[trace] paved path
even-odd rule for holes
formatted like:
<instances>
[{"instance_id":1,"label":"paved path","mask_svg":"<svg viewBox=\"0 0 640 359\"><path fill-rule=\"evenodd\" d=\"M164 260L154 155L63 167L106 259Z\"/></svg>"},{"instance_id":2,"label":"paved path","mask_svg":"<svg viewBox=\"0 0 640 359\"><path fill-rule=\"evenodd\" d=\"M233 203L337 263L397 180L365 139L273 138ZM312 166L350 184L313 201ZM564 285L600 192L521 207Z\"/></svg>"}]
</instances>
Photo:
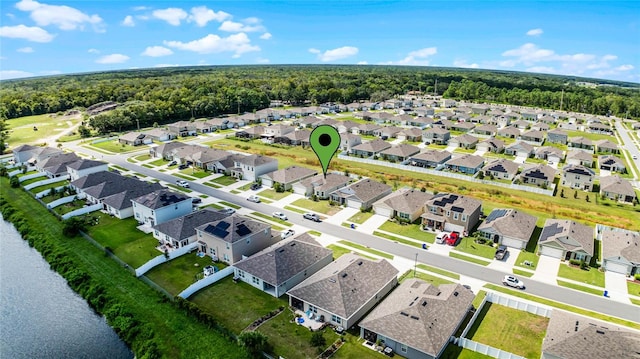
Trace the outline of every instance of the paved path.
<instances>
[{"instance_id":1,"label":"paved path","mask_svg":"<svg viewBox=\"0 0 640 359\"><path fill-rule=\"evenodd\" d=\"M361 211L355 208L345 208L343 209L337 213L326 219L325 222L340 225L344 222L345 222L354 215Z\"/></svg>"},{"instance_id":2,"label":"paved path","mask_svg":"<svg viewBox=\"0 0 640 359\"><path fill-rule=\"evenodd\" d=\"M630 303L629 299L627 285L627 280L625 275L609 271L605 271L605 288L608 292L609 297L613 300L620 301L626 303Z\"/></svg>"},{"instance_id":3,"label":"paved path","mask_svg":"<svg viewBox=\"0 0 640 359\"><path fill-rule=\"evenodd\" d=\"M560 259L558 259L543 255L541 255L538 262L537 267L534 274L531 278L539 281L547 283L557 285L557 274L561 263Z\"/></svg>"},{"instance_id":4,"label":"paved path","mask_svg":"<svg viewBox=\"0 0 640 359\"><path fill-rule=\"evenodd\" d=\"M368 234L372 234L376 230L390 218L375 214L362 224L356 226L356 230L360 232Z\"/></svg>"}]
</instances>

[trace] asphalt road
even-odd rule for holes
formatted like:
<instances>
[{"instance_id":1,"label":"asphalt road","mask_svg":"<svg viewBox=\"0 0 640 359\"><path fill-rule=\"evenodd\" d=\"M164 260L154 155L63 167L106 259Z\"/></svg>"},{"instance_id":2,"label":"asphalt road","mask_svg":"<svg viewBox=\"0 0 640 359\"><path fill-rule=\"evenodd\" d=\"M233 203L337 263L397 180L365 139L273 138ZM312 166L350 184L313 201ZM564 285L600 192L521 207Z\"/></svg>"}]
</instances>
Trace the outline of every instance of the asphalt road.
<instances>
[{"instance_id":1,"label":"asphalt road","mask_svg":"<svg viewBox=\"0 0 640 359\"><path fill-rule=\"evenodd\" d=\"M628 132L629 130L623 126L622 121L614 120L615 126L620 137L624 143L623 147L629 152L631 156L636 156L636 159L634 161L632 158L628 159L635 162L636 168L640 169L640 150L636 144L629 135ZM640 183L640 173L636 174L639 178L636 184ZM640 188L640 185L636 185L636 187Z\"/></svg>"},{"instance_id":2,"label":"asphalt road","mask_svg":"<svg viewBox=\"0 0 640 359\"><path fill-rule=\"evenodd\" d=\"M318 223L303 219L301 214L285 210L262 203L249 202L245 198L209 187L198 183L190 182L190 188L195 191L263 213L271 213L275 211L283 211L288 217L290 222L324 233L340 238L346 238L350 241L386 252L412 261L416 260L416 251L418 254L416 261L500 286L505 273L468 262L430 253L428 251L393 242L337 225L322 222ZM640 323L640 309L636 306L631 305L557 286L535 281L530 278L525 278L526 293L612 316L634 321ZM103 155L83 147L77 147L78 152L93 154L98 159L102 158L114 164L169 183L173 183L180 178L127 162L125 158L130 156Z\"/></svg>"}]
</instances>

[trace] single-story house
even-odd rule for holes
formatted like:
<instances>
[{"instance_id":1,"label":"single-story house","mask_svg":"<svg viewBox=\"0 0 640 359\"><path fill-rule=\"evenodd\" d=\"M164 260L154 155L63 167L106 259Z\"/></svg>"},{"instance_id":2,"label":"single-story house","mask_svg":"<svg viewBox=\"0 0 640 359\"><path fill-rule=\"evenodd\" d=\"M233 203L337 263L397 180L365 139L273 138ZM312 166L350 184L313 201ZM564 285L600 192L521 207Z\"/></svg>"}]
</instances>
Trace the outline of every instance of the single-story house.
<instances>
[{"instance_id":1,"label":"single-story house","mask_svg":"<svg viewBox=\"0 0 640 359\"><path fill-rule=\"evenodd\" d=\"M322 173L302 180L293 184L292 187L294 193L310 197L314 195L319 199L325 199L329 198L330 194L340 188L347 186L351 182L351 177L335 173L328 173L325 177Z\"/></svg>"},{"instance_id":2,"label":"single-story house","mask_svg":"<svg viewBox=\"0 0 640 359\"><path fill-rule=\"evenodd\" d=\"M575 189L580 189L591 192L593 188L593 183L595 179L595 173L592 169L585 167L581 165L571 165L571 164L563 167L561 179L561 185Z\"/></svg>"},{"instance_id":3,"label":"single-story house","mask_svg":"<svg viewBox=\"0 0 640 359\"><path fill-rule=\"evenodd\" d=\"M479 141L478 138L471 135L465 133L465 134L460 135L449 140L448 144L450 145L454 145L457 147L467 149L474 149Z\"/></svg>"},{"instance_id":4,"label":"single-story house","mask_svg":"<svg viewBox=\"0 0 640 359\"><path fill-rule=\"evenodd\" d=\"M336 202L340 205L344 205L347 207L361 209L367 209L371 207L374 202L384 197L392 192L392 188L389 186L380 182L367 178L337 190L330 194L331 201Z\"/></svg>"},{"instance_id":5,"label":"single-story house","mask_svg":"<svg viewBox=\"0 0 640 359\"><path fill-rule=\"evenodd\" d=\"M518 174L519 164L509 160L505 159L493 159L486 165L482 169L485 176L492 176L497 179L508 180L513 180L516 175Z\"/></svg>"},{"instance_id":6,"label":"single-story house","mask_svg":"<svg viewBox=\"0 0 640 359\"><path fill-rule=\"evenodd\" d=\"M425 116L419 116L408 121L407 125L410 126L417 127L423 129L433 124L434 122L432 118L426 117L428 115L423 115Z\"/></svg>"},{"instance_id":7,"label":"single-story house","mask_svg":"<svg viewBox=\"0 0 640 359\"><path fill-rule=\"evenodd\" d=\"M147 136L144 138L149 137L153 141L165 142L176 138L177 136L165 129L161 128L154 128L147 130L143 131L143 133Z\"/></svg>"},{"instance_id":8,"label":"single-story house","mask_svg":"<svg viewBox=\"0 0 640 359\"><path fill-rule=\"evenodd\" d=\"M494 153L499 153L503 152L504 148L504 141L494 138L489 138L480 142L476 145L476 149L479 151L489 152Z\"/></svg>"},{"instance_id":9,"label":"single-story house","mask_svg":"<svg viewBox=\"0 0 640 359\"><path fill-rule=\"evenodd\" d=\"M595 152L616 154L620 152L617 144L612 142L608 140L601 140L595 142L596 150L597 151Z\"/></svg>"},{"instance_id":10,"label":"single-story house","mask_svg":"<svg viewBox=\"0 0 640 359\"><path fill-rule=\"evenodd\" d=\"M478 232L485 238L497 244L501 244L516 249L524 249L527 245L536 227L537 217L530 215L518 210L512 209L494 209L486 218L482 224L478 227Z\"/></svg>"},{"instance_id":11,"label":"single-story house","mask_svg":"<svg viewBox=\"0 0 640 359\"><path fill-rule=\"evenodd\" d=\"M399 127L393 126L385 126L375 130L373 134L378 137L391 139L392 138L396 138L398 133L402 131L404 129Z\"/></svg>"},{"instance_id":12,"label":"single-story house","mask_svg":"<svg viewBox=\"0 0 640 359\"><path fill-rule=\"evenodd\" d=\"M396 285L398 272L386 259L370 260L352 253L348 253L341 256L288 291L290 306L307 313L308 318L322 318L328 323L345 328L351 328L366 313L385 297Z\"/></svg>"},{"instance_id":13,"label":"single-story house","mask_svg":"<svg viewBox=\"0 0 640 359\"><path fill-rule=\"evenodd\" d=\"M425 213L421 215L423 228L427 229L453 231L458 231L464 235L476 226L479 221L480 215L482 211L482 202L471 197L448 193L439 193L425 203Z\"/></svg>"},{"instance_id":14,"label":"single-story house","mask_svg":"<svg viewBox=\"0 0 640 359\"><path fill-rule=\"evenodd\" d=\"M611 155L599 155L598 158L598 165L601 170L608 170L612 172L622 173L626 173L627 170L624 162L621 158Z\"/></svg>"},{"instance_id":15,"label":"single-story house","mask_svg":"<svg viewBox=\"0 0 640 359\"><path fill-rule=\"evenodd\" d=\"M510 145L505 148L505 154L514 156L519 157L527 157L525 158L531 157L534 153L535 147L526 142L519 141Z\"/></svg>"},{"instance_id":16,"label":"single-story house","mask_svg":"<svg viewBox=\"0 0 640 359\"><path fill-rule=\"evenodd\" d=\"M422 131L420 128L416 127L412 127L410 128L406 128L401 131L397 133L397 139L401 141L420 142L422 141Z\"/></svg>"},{"instance_id":17,"label":"single-story house","mask_svg":"<svg viewBox=\"0 0 640 359\"><path fill-rule=\"evenodd\" d=\"M403 162L410 157L419 153L420 149L419 147L407 144L399 144L380 152L380 157L387 160L395 162Z\"/></svg>"},{"instance_id":18,"label":"single-story house","mask_svg":"<svg viewBox=\"0 0 640 359\"><path fill-rule=\"evenodd\" d=\"M414 189L405 188L392 193L373 204L373 209L376 214L391 218L397 218L412 223L418 219L424 212L425 203L433 197L431 194Z\"/></svg>"},{"instance_id":19,"label":"single-story house","mask_svg":"<svg viewBox=\"0 0 640 359\"><path fill-rule=\"evenodd\" d=\"M362 143L352 148L352 154L356 156L360 156L366 158L378 155L381 152L387 149L391 148L391 144L381 139L376 139L366 142Z\"/></svg>"},{"instance_id":20,"label":"single-story house","mask_svg":"<svg viewBox=\"0 0 640 359\"><path fill-rule=\"evenodd\" d=\"M547 141L551 143L556 143L566 145L568 142L568 132L557 128L547 132Z\"/></svg>"},{"instance_id":21,"label":"single-story house","mask_svg":"<svg viewBox=\"0 0 640 359\"><path fill-rule=\"evenodd\" d=\"M85 159L80 159L80 160L73 162L67 164L67 168L66 172L69 174L69 180L74 181L80 178L96 172L108 171L108 163L100 161L91 160Z\"/></svg>"},{"instance_id":22,"label":"single-story house","mask_svg":"<svg viewBox=\"0 0 640 359\"><path fill-rule=\"evenodd\" d=\"M498 135L501 136L509 138L514 138L514 139L520 136L521 132L518 128L510 126L505 127L501 128L498 131Z\"/></svg>"},{"instance_id":23,"label":"single-story house","mask_svg":"<svg viewBox=\"0 0 640 359\"><path fill-rule=\"evenodd\" d=\"M481 170L481 169L484 164L484 157L471 154L464 154L457 157L452 158L445 163L445 167L450 171L455 172L459 172L467 174L474 174Z\"/></svg>"},{"instance_id":24,"label":"single-story house","mask_svg":"<svg viewBox=\"0 0 640 359\"><path fill-rule=\"evenodd\" d=\"M636 194L633 187L629 181L623 179L618 175L613 176L600 176L600 195L623 203L632 204L636 201Z\"/></svg>"},{"instance_id":25,"label":"single-story house","mask_svg":"<svg viewBox=\"0 0 640 359\"><path fill-rule=\"evenodd\" d=\"M229 216L229 214L208 207L202 209L152 226L153 237L157 239L160 245L164 245L173 248L179 248L197 241L196 228L204 224L220 220Z\"/></svg>"},{"instance_id":26,"label":"single-story house","mask_svg":"<svg viewBox=\"0 0 640 359\"><path fill-rule=\"evenodd\" d=\"M543 143L545 137L545 133L539 130L531 130L522 134L520 138L523 141L532 142L537 145L542 144L542 141Z\"/></svg>"},{"instance_id":27,"label":"single-story house","mask_svg":"<svg viewBox=\"0 0 640 359\"><path fill-rule=\"evenodd\" d=\"M150 146L149 151L150 156L154 158L162 158L166 160L173 160L174 152L179 148L185 146L185 144L177 141L171 141L173 142L168 142L155 146Z\"/></svg>"},{"instance_id":28,"label":"single-story house","mask_svg":"<svg viewBox=\"0 0 640 359\"><path fill-rule=\"evenodd\" d=\"M498 130L496 126L491 124L484 124L475 128L473 132L478 135L490 136L494 136L496 135Z\"/></svg>"},{"instance_id":29,"label":"single-story house","mask_svg":"<svg viewBox=\"0 0 640 359\"><path fill-rule=\"evenodd\" d=\"M614 230L604 230L601 234L603 268L608 271L624 274L627 276L633 276L640 272L640 234L636 231L632 231L618 229Z\"/></svg>"},{"instance_id":30,"label":"single-story house","mask_svg":"<svg viewBox=\"0 0 640 359\"><path fill-rule=\"evenodd\" d=\"M510 123L510 125L517 128L521 130L525 130L529 128L531 125L532 124L528 121L526 121L521 119ZM511 114L505 114L505 116L509 116Z\"/></svg>"},{"instance_id":31,"label":"single-story house","mask_svg":"<svg viewBox=\"0 0 640 359\"><path fill-rule=\"evenodd\" d=\"M168 130L173 136L178 137L194 136L198 134L197 133L196 127L194 123L189 121L180 121L167 125Z\"/></svg>"},{"instance_id":32,"label":"single-story house","mask_svg":"<svg viewBox=\"0 0 640 359\"><path fill-rule=\"evenodd\" d=\"M579 136L577 137L573 137L569 138L568 143L568 147L573 148L582 149L592 151L594 150L593 140Z\"/></svg>"},{"instance_id":33,"label":"single-story house","mask_svg":"<svg viewBox=\"0 0 640 359\"><path fill-rule=\"evenodd\" d=\"M128 145L132 146L136 146L141 145L146 143L147 144L152 142L152 139L147 135L143 133L137 132L129 132L122 135L117 139L119 143Z\"/></svg>"},{"instance_id":34,"label":"single-story house","mask_svg":"<svg viewBox=\"0 0 640 359\"><path fill-rule=\"evenodd\" d=\"M317 171L304 167L295 166L291 166L286 168L274 171L260 176L263 185L267 187L273 187L277 182L285 191L291 189L293 184L300 181L318 174Z\"/></svg>"},{"instance_id":35,"label":"single-story house","mask_svg":"<svg viewBox=\"0 0 640 359\"><path fill-rule=\"evenodd\" d=\"M586 151L578 150L569 150L566 157L566 164L581 165L587 167L593 167L593 157L591 153Z\"/></svg>"},{"instance_id":36,"label":"single-story house","mask_svg":"<svg viewBox=\"0 0 640 359\"><path fill-rule=\"evenodd\" d=\"M539 122L539 123L534 124L531 128L533 129L531 130L536 130L545 132L550 130L550 126L548 124Z\"/></svg>"},{"instance_id":37,"label":"single-story house","mask_svg":"<svg viewBox=\"0 0 640 359\"><path fill-rule=\"evenodd\" d=\"M594 254L594 229L586 225L571 220L561 219L547 219L539 238L538 245L540 255L544 255L563 260L583 260L588 263Z\"/></svg>"},{"instance_id":38,"label":"single-story house","mask_svg":"<svg viewBox=\"0 0 640 359\"><path fill-rule=\"evenodd\" d=\"M475 124L471 122L467 122L465 121L463 122L459 122L452 124L451 129L451 130L456 131L464 132L468 132L474 129L475 128ZM465 115L459 115L458 117L458 121L462 120L461 116L467 116ZM466 119L467 120L471 118Z\"/></svg>"},{"instance_id":39,"label":"single-story house","mask_svg":"<svg viewBox=\"0 0 640 359\"><path fill-rule=\"evenodd\" d=\"M413 156L409 159L409 164L415 166L429 168L435 168L439 166L443 166L446 162L452 158L451 153L447 151L431 150L426 150L426 151L417 155Z\"/></svg>"},{"instance_id":40,"label":"single-story house","mask_svg":"<svg viewBox=\"0 0 640 359\"><path fill-rule=\"evenodd\" d=\"M519 176L522 182L526 184L535 185L543 187L547 187L551 185L555 179L556 171L554 168L547 165L541 164L534 164L532 165L525 165L525 167Z\"/></svg>"},{"instance_id":41,"label":"single-story house","mask_svg":"<svg viewBox=\"0 0 640 359\"><path fill-rule=\"evenodd\" d=\"M558 163L564 159L564 152L560 149L556 147L550 146L543 146L535 149L535 158L542 159L553 162Z\"/></svg>"},{"instance_id":42,"label":"single-story house","mask_svg":"<svg viewBox=\"0 0 640 359\"><path fill-rule=\"evenodd\" d=\"M56 148L50 147L43 147L28 145L20 145L12 150L14 162L18 165L25 163L29 163L32 164L36 163L40 160L42 160L51 156L63 153L64 152Z\"/></svg>"}]
</instances>

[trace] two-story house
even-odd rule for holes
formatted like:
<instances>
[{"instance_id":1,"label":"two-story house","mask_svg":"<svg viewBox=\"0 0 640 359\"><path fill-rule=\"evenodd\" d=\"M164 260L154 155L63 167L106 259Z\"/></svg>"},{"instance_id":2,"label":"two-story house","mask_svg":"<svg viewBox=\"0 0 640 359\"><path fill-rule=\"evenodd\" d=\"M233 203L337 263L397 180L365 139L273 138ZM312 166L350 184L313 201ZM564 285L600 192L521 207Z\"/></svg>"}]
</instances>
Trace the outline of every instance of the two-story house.
<instances>
[{"instance_id":1,"label":"two-story house","mask_svg":"<svg viewBox=\"0 0 640 359\"><path fill-rule=\"evenodd\" d=\"M248 156L236 157L234 166L231 170L231 175L236 178L252 181L256 181L261 176L267 173L275 171L278 169L278 161L277 159L265 156L253 154Z\"/></svg>"},{"instance_id":2,"label":"two-story house","mask_svg":"<svg viewBox=\"0 0 640 359\"><path fill-rule=\"evenodd\" d=\"M135 219L140 223L146 226L150 227L187 214L192 212L192 198L186 195L166 189L161 189L136 198L131 200L133 204L133 211Z\"/></svg>"},{"instance_id":3,"label":"two-story house","mask_svg":"<svg viewBox=\"0 0 640 359\"><path fill-rule=\"evenodd\" d=\"M595 173L592 169L585 167L581 165L570 165L572 164L564 166L563 168L561 180L562 185L568 187L576 189L580 189L589 192L593 190L593 185L595 178Z\"/></svg>"},{"instance_id":4,"label":"two-story house","mask_svg":"<svg viewBox=\"0 0 640 359\"><path fill-rule=\"evenodd\" d=\"M463 234L468 232L475 227L478 222L480 217L482 204L479 200L466 196L448 193L438 193L425 204L425 213L421 215L423 228L434 230L457 231Z\"/></svg>"}]
</instances>

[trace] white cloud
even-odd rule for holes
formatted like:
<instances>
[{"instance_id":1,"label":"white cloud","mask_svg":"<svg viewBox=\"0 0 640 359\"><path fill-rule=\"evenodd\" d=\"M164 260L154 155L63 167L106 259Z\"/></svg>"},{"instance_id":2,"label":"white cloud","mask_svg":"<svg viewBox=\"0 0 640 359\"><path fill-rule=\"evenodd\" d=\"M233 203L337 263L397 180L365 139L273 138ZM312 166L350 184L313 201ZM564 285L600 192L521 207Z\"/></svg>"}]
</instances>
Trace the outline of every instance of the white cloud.
<instances>
[{"instance_id":1,"label":"white cloud","mask_svg":"<svg viewBox=\"0 0 640 359\"><path fill-rule=\"evenodd\" d=\"M231 32L261 32L265 31L265 27L260 24L258 19L254 18L249 18L244 20L244 23L231 21L228 20L223 22L219 28L220 31Z\"/></svg>"},{"instance_id":2,"label":"white cloud","mask_svg":"<svg viewBox=\"0 0 640 359\"><path fill-rule=\"evenodd\" d=\"M366 61L360 61L356 63L359 65L366 65L369 63Z\"/></svg>"},{"instance_id":3,"label":"white cloud","mask_svg":"<svg viewBox=\"0 0 640 359\"><path fill-rule=\"evenodd\" d=\"M265 58L260 58L260 57L256 59L256 63L261 64L266 64L270 62L270 60Z\"/></svg>"},{"instance_id":4,"label":"white cloud","mask_svg":"<svg viewBox=\"0 0 640 359\"><path fill-rule=\"evenodd\" d=\"M7 13L6 16L12 19L16 18L15 17L15 15L11 13Z\"/></svg>"},{"instance_id":5,"label":"white cloud","mask_svg":"<svg viewBox=\"0 0 640 359\"><path fill-rule=\"evenodd\" d=\"M210 9L205 6L201 6L197 7L193 7L191 10L191 14L188 19L188 21L196 23L199 27L204 27L208 22L212 21L216 21L221 22L227 19L231 18L231 15L223 11L216 12Z\"/></svg>"},{"instance_id":6,"label":"white cloud","mask_svg":"<svg viewBox=\"0 0 640 359\"><path fill-rule=\"evenodd\" d=\"M112 64L123 63L131 59L127 56L122 54L111 54L99 58L94 62L101 64Z\"/></svg>"},{"instance_id":7,"label":"white cloud","mask_svg":"<svg viewBox=\"0 0 640 359\"><path fill-rule=\"evenodd\" d=\"M132 8L134 9L132 10L137 11L141 11L149 9L149 7L143 6L137 6Z\"/></svg>"},{"instance_id":8,"label":"white cloud","mask_svg":"<svg viewBox=\"0 0 640 359\"><path fill-rule=\"evenodd\" d=\"M615 68L614 70L621 71L629 71L634 69L634 66L629 64L624 64L626 65L622 65Z\"/></svg>"},{"instance_id":9,"label":"white cloud","mask_svg":"<svg viewBox=\"0 0 640 359\"><path fill-rule=\"evenodd\" d=\"M14 79L34 76L34 74L30 72L18 70L0 70L0 80Z\"/></svg>"},{"instance_id":10,"label":"white cloud","mask_svg":"<svg viewBox=\"0 0 640 359\"><path fill-rule=\"evenodd\" d=\"M102 18L96 14L89 15L75 8L63 5L50 5L31 0L22 0L14 6L21 11L30 12L31 19L35 21L37 25L42 26L54 25L63 30L67 30L84 29L84 24L89 24L93 26L94 30L100 32L104 31L104 26Z\"/></svg>"},{"instance_id":11,"label":"white cloud","mask_svg":"<svg viewBox=\"0 0 640 359\"><path fill-rule=\"evenodd\" d=\"M538 36L542 34L543 34L543 30L539 28L534 28L536 29L532 29L528 31L527 31L526 35L531 36Z\"/></svg>"},{"instance_id":12,"label":"white cloud","mask_svg":"<svg viewBox=\"0 0 640 359\"><path fill-rule=\"evenodd\" d=\"M326 62L338 60L357 55L359 49L355 47L349 46L345 46L323 52L317 49L312 48L307 51L318 55L318 59L323 62Z\"/></svg>"},{"instance_id":13,"label":"white cloud","mask_svg":"<svg viewBox=\"0 0 640 359\"><path fill-rule=\"evenodd\" d=\"M145 51L140 55L144 56L157 57L167 56L173 54L173 51L165 47L159 46L150 46L145 49Z\"/></svg>"},{"instance_id":14,"label":"white cloud","mask_svg":"<svg viewBox=\"0 0 640 359\"><path fill-rule=\"evenodd\" d=\"M32 47L21 47L23 48L19 48L15 51L19 52L24 53L33 53L34 51Z\"/></svg>"},{"instance_id":15,"label":"white cloud","mask_svg":"<svg viewBox=\"0 0 640 359\"><path fill-rule=\"evenodd\" d=\"M135 23L132 16L131 15L127 15L122 22L121 25L129 27L131 27L135 26Z\"/></svg>"},{"instance_id":16,"label":"white cloud","mask_svg":"<svg viewBox=\"0 0 640 359\"><path fill-rule=\"evenodd\" d=\"M396 65L426 66L429 65L428 57L437 54L437 47L429 47L410 52L404 59L397 61L390 61L383 64Z\"/></svg>"},{"instance_id":17,"label":"white cloud","mask_svg":"<svg viewBox=\"0 0 640 359\"><path fill-rule=\"evenodd\" d=\"M258 38L265 40L268 40L272 38L272 34L268 32L267 32L263 34Z\"/></svg>"},{"instance_id":18,"label":"white cloud","mask_svg":"<svg viewBox=\"0 0 640 359\"><path fill-rule=\"evenodd\" d=\"M219 35L210 34L202 38L188 42L174 41L164 41L163 43L167 46L183 50L196 52L202 54L212 53L233 52L235 57L244 53L256 51L260 51L260 47L251 44L250 40L245 33L237 33L222 39Z\"/></svg>"},{"instance_id":19,"label":"white cloud","mask_svg":"<svg viewBox=\"0 0 640 359\"><path fill-rule=\"evenodd\" d=\"M0 56L0 60L6 60L7 58L8 57L2 56Z\"/></svg>"},{"instance_id":20,"label":"white cloud","mask_svg":"<svg viewBox=\"0 0 640 359\"><path fill-rule=\"evenodd\" d=\"M158 19L165 21L171 25L175 26L179 26L182 20L187 19L188 15L185 11L179 8L166 8L168 9L156 10L152 11L152 16Z\"/></svg>"},{"instance_id":21,"label":"white cloud","mask_svg":"<svg viewBox=\"0 0 640 359\"><path fill-rule=\"evenodd\" d=\"M39 27L30 27L23 25L18 25L16 26L4 26L0 28L0 37L17 38L25 39L29 41L36 42L44 43L52 41L55 35L52 35L45 30Z\"/></svg>"},{"instance_id":22,"label":"white cloud","mask_svg":"<svg viewBox=\"0 0 640 359\"><path fill-rule=\"evenodd\" d=\"M472 63L470 64L465 61L465 60L456 60L453 62L453 66L463 68L479 68L479 65L476 63Z\"/></svg>"},{"instance_id":23,"label":"white cloud","mask_svg":"<svg viewBox=\"0 0 640 359\"><path fill-rule=\"evenodd\" d=\"M100 52L100 51L94 48L90 48L88 51L88 53L95 54L99 54Z\"/></svg>"}]
</instances>

